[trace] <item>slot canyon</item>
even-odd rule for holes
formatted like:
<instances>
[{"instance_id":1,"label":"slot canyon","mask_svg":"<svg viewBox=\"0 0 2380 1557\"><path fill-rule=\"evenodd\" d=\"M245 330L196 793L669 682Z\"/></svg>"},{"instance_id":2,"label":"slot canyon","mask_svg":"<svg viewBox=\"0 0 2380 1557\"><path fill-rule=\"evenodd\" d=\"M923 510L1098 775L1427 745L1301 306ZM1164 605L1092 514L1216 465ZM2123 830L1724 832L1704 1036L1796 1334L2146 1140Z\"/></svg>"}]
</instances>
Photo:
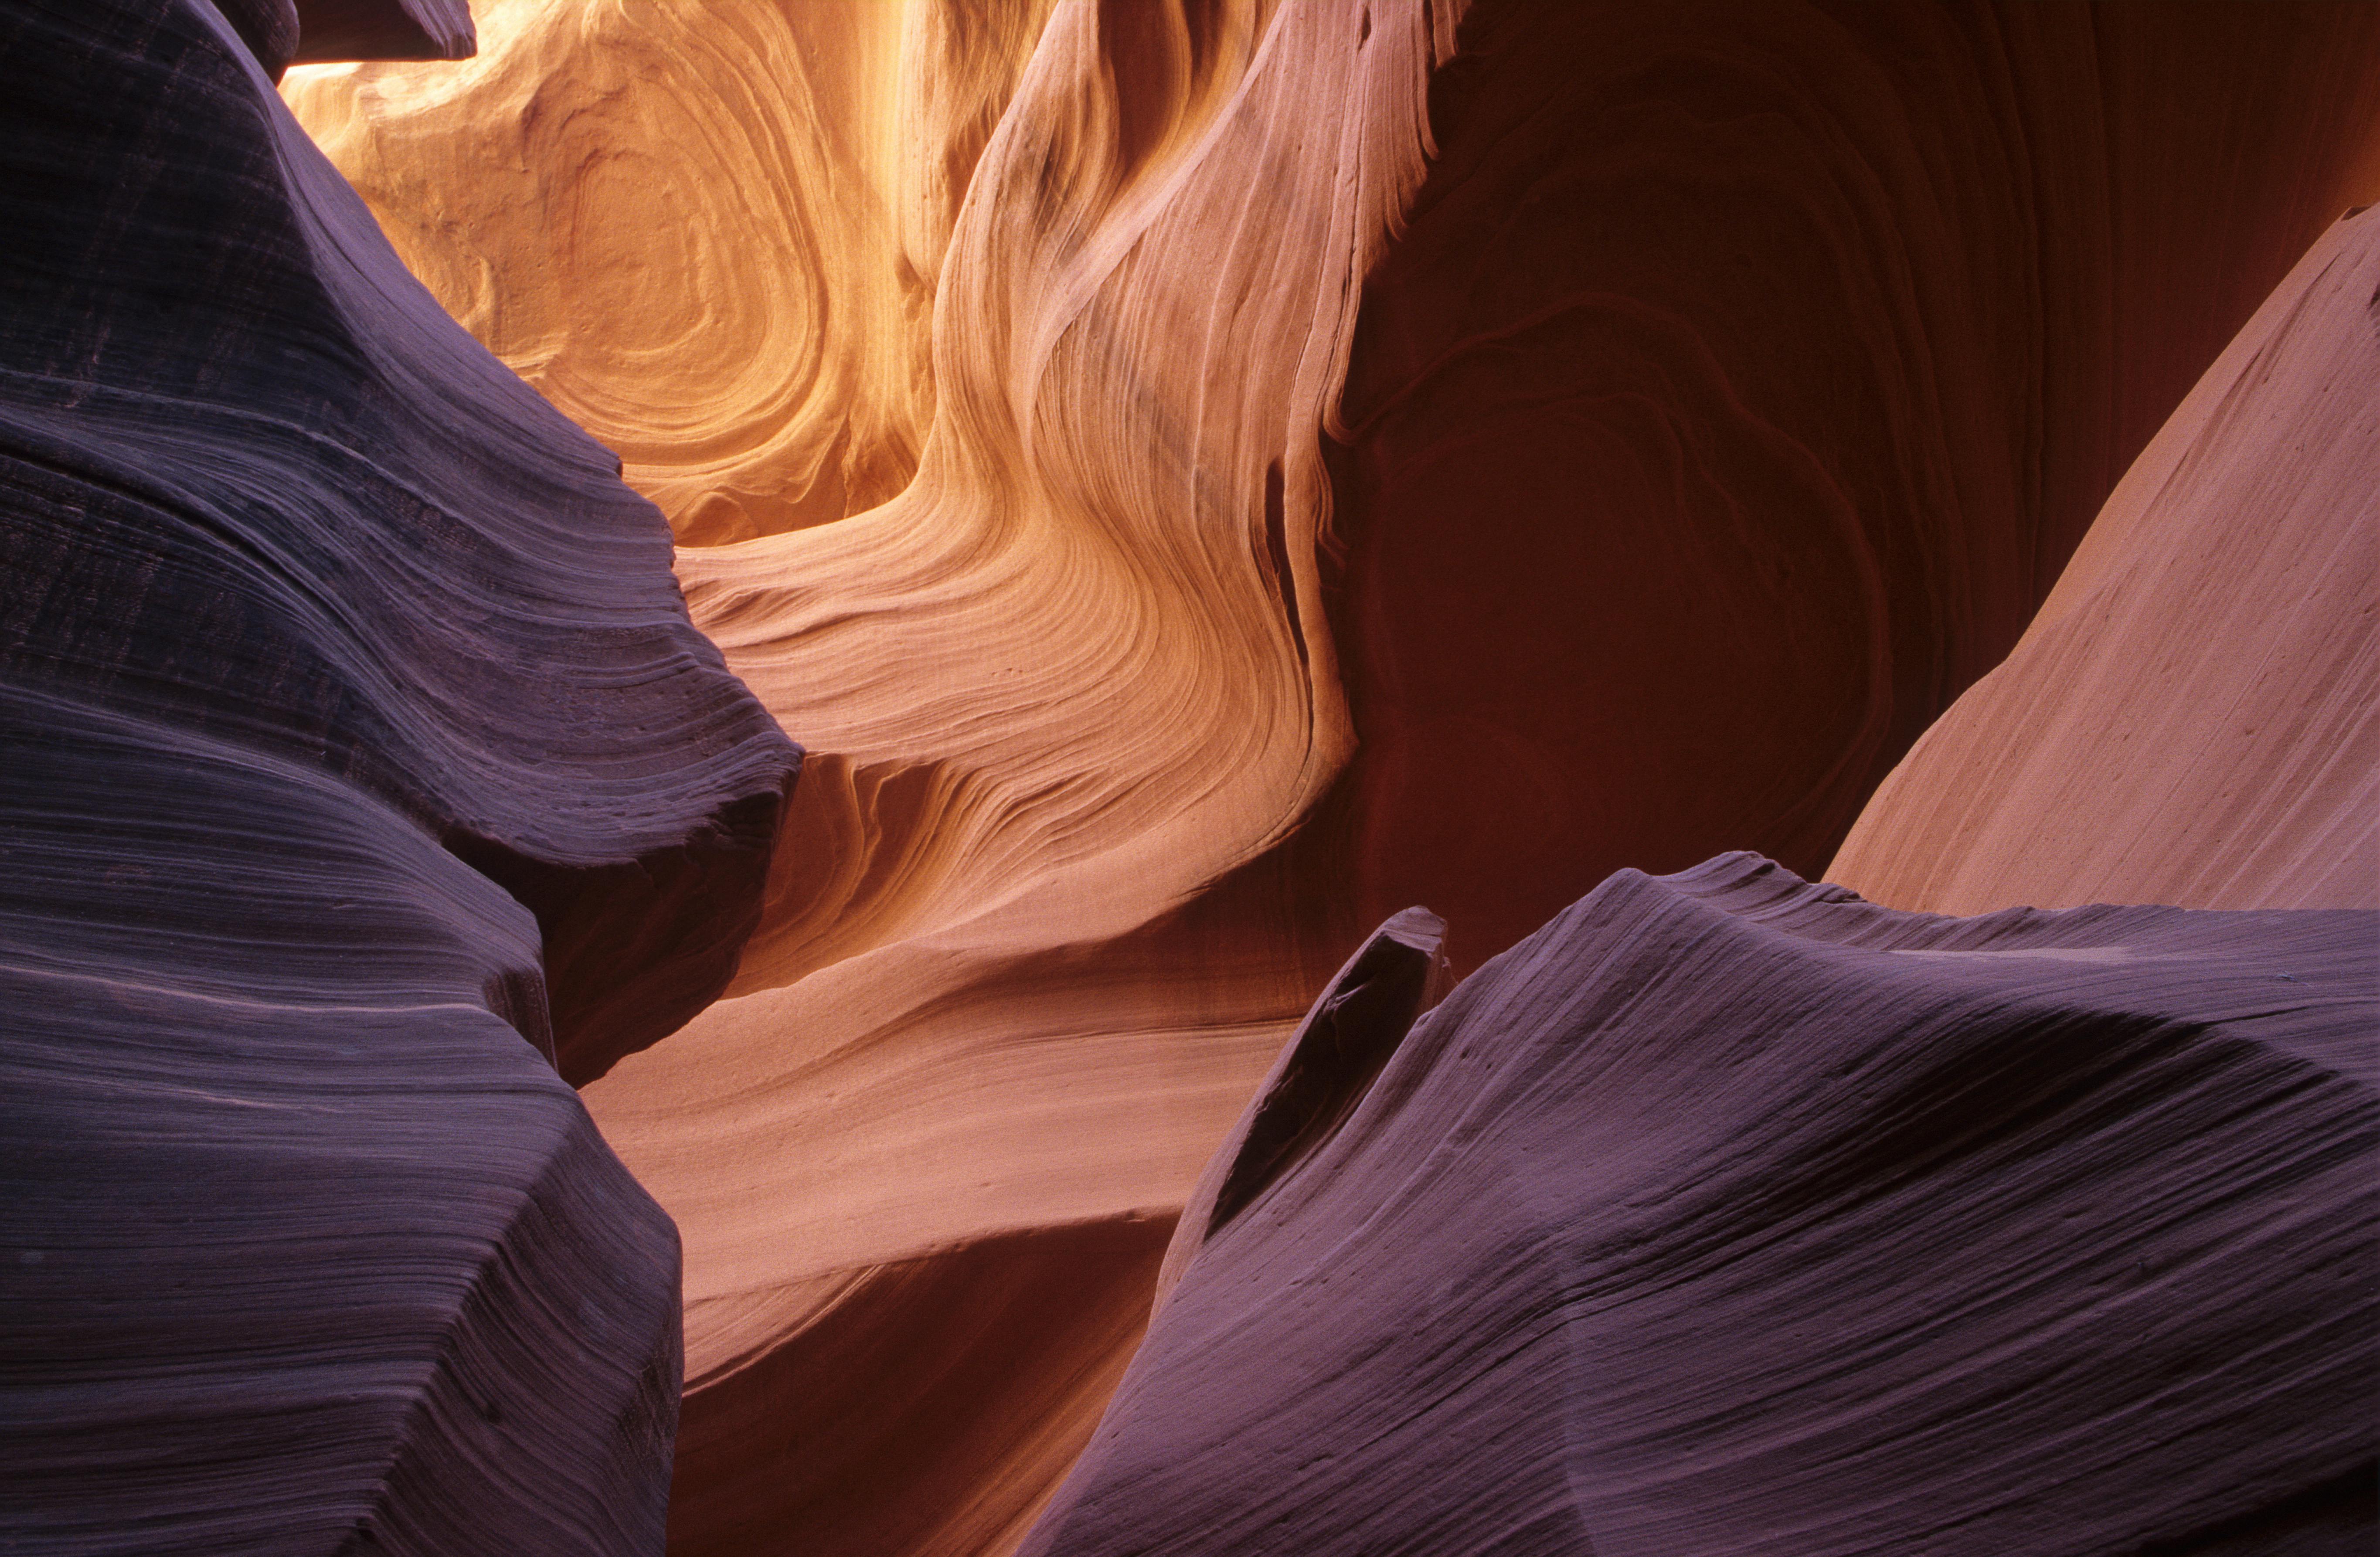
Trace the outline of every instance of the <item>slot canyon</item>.
<instances>
[{"instance_id":1,"label":"slot canyon","mask_svg":"<svg viewBox=\"0 0 2380 1557\"><path fill-rule=\"evenodd\" d=\"M2362 1557L2380 1537L2380 6L2362 0L11 0L0 5L0 1552L715 1557L1116 1557L1142 1553Z\"/></svg>"}]
</instances>

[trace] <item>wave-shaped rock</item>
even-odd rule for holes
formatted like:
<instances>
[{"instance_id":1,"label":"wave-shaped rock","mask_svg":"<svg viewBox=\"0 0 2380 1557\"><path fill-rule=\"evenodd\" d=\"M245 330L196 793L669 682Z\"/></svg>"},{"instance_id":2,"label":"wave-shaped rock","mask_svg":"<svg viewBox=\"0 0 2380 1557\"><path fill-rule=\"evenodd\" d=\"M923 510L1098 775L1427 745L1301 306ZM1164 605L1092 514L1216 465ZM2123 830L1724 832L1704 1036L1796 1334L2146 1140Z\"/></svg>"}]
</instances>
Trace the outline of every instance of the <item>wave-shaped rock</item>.
<instances>
[{"instance_id":1,"label":"wave-shaped rock","mask_svg":"<svg viewBox=\"0 0 2380 1557\"><path fill-rule=\"evenodd\" d=\"M910 481L934 407L928 324L959 200L1050 9L1050 0L956 6L715 4L589 7L577 0L504 0L480 6L479 57L455 70L300 69L285 86L289 102L376 211L401 254L477 337L624 459L626 480L661 505L687 542L713 544L836 519L883 504Z\"/></svg>"},{"instance_id":2,"label":"wave-shaped rock","mask_svg":"<svg viewBox=\"0 0 2380 1557\"><path fill-rule=\"evenodd\" d=\"M12 591L5 654L17 673L111 708L319 763L407 812L540 915L563 1073L581 1081L699 1010L727 979L756 908L793 749L683 617L664 528L615 478L616 462L468 340L395 262L363 208L198 7L149 23L116 6L70 19L32 12L10 22L18 132L7 147L10 309L0 405L17 472L6 543ZM84 214L93 189L116 191L96 218Z\"/></svg>"},{"instance_id":3,"label":"wave-shaped rock","mask_svg":"<svg viewBox=\"0 0 2380 1557\"><path fill-rule=\"evenodd\" d=\"M833 756L834 781L799 802L791 831L836 865L834 886L775 897L731 998L588 1091L595 1117L687 1236L688 1388L675 1519L682 1551L725 1551L771 1522L832 1533L905 1521L905 1551L978 1550L1020 1527L1085 1434L1130 1347L1164 1230L1318 976L1256 860L1289 833L1346 752L1314 560L1324 497L1318 436L1365 267L1421 168L1421 83L1451 34L1442 7L1318 4L1266 7L1064 6L1053 13L1014 103L977 165L939 281L935 425L916 480L893 503L846 521L678 556L696 618L779 716ZM772 1382L827 1374L836 1336L926 1323L935 1308L859 1312L922 1281L927 1262L1038 1283L1067 1309L994 1306L965 1353L985 1387L970 1409L1012 1428L983 1475L963 1478L945 1459L882 1455L859 1478L782 1444L934 1442L947 1395L897 1390L850 1396L852 1417ZM1220 877L1242 883L1245 916L1193 902ZM710 1425L773 1416L774 1446ZM914 1328L905 1344L937 1356L948 1337ZM1048 1344L1071 1329L1101 1349Z\"/></svg>"},{"instance_id":4,"label":"wave-shaped rock","mask_svg":"<svg viewBox=\"0 0 2380 1557\"><path fill-rule=\"evenodd\" d=\"M2021 903L2055 907L2098 900L2164 902L2202 907L2380 906L2380 211L2343 219L2308 252L2131 467L2017 649L1932 728L1876 793L1828 875L1895 906L1967 913Z\"/></svg>"},{"instance_id":5,"label":"wave-shaped rock","mask_svg":"<svg viewBox=\"0 0 2380 1557\"><path fill-rule=\"evenodd\" d=\"M657 1551L681 1369L676 1233L606 1147L548 1058L536 921L398 811L312 764L26 688L0 683L0 1547L21 1553Z\"/></svg>"},{"instance_id":6,"label":"wave-shaped rock","mask_svg":"<svg viewBox=\"0 0 2380 1557\"><path fill-rule=\"evenodd\" d=\"M1346 877L1368 924L1414 901L1446 915L1458 969L1513 942L1620 866L1677 870L1726 847L1754 847L1808 875L1822 871L1876 784L1949 703L2010 651L2121 473L2289 267L2348 205L2380 195L2380 8L2353 5L1888 6L1722 0L1657 6L1479 0L1430 92L1439 152L1399 239L1368 279L1342 411L1351 442L1334 463L1334 510L1349 553L1332 618L1361 747L1348 779Z\"/></svg>"},{"instance_id":7,"label":"wave-shaped rock","mask_svg":"<svg viewBox=\"0 0 2380 1557\"><path fill-rule=\"evenodd\" d=\"M482 59L456 73L371 67L293 77L287 95L439 298L544 393L613 444L675 524L694 615L786 724L818 745L733 996L589 1089L589 1107L686 1231L689 1381L675 1528L682 1551L725 1551L797 1525L824 1548L974 1551L1008 1539L1088 1425L1137 1333L1121 1295L1157 1273L1156 1244L1307 998L1360 932L1346 904L1448 907L1462 961L1506 943L1618 863L1678 865L1747 842L1815 870L1887 764L2014 639L2121 465L2352 185L2376 38L2368 10L2208 6L2162 29L2105 8L1484 5L1434 89L1463 6L1372 3L605 7L508 0L481 8ZM1349 361L1345 456L1327 472L1315 450ZM855 1389L837 1351L903 1360L881 1393ZM956 1348L948 1318L965 1284L1034 1299L988 1301ZM960 1377L998 1444L952 1426Z\"/></svg>"},{"instance_id":8,"label":"wave-shaped rock","mask_svg":"<svg viewBox=\"0 0 2380 1557\"><path fill-rule=\"evenodd\" d=\"M1176 1231L1181 1271L1088 1451L1023 1551L1721 1553L2368 1551L2374 1534L2374 1393L2380 1385L2380 986L2371 954L2380 916L2362 911L2212 912L2106 906L1959 919L1898 913L1739 854L1663 880L1624 871L1472 978L1403 1035L1396 1001L1380 1004L1371 1042L1296 1049L1318 1099L1337 1054L1345 1093L1317 1112L1269 1091L1209 1182L1250 1178L1256 1193ZM1268 1108L1319 1121L1300 1152L1253 1162Z\"/></svg>"},{"instance_id":9,"label":"wave-shaped rock","mask_svg":"<svg viewBox=\"0 0 2380 1557\"><path fill-rule=\"evenodd\" d=\"M752 922L796 751L686 619L661 517L617 482L615 462L470 341L403 269L360 203L288 116L238 32L205 0L80 0L0 14L0 972L9 1020L0 1069L0 1542L13 1551L651 1551L659 1542L680 1366L675 1231L601 1142L568 1083L658 1038L717 992Z\"/></svg>"}]
</instances>

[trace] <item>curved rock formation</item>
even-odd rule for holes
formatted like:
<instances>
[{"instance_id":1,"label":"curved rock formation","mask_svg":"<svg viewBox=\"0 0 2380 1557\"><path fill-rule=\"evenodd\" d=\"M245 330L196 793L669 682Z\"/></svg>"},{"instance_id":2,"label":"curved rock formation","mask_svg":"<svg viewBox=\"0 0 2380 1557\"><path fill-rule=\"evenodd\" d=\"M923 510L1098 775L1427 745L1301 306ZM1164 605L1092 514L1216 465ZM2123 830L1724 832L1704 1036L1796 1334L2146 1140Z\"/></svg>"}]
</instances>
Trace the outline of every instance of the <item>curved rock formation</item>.
<instances>
[{"instance_id":1,"label":"curved rock formation","mask_svg":"<svg viewBox=\"0 0 2380 1557\"><path fill-rule=\"evenodd\" d=\"M1885 1553L2364 1552L2374 1539L2373 1398L2380 1384L2380 1097L2378 914L2101 908L1955 919L1895 913L1741 854L1665 880L1624 871L1467 981L1419 1024L1299 1158L1271 1166L1254 1198L1176 1234L1189 1257L1091 1446L1023 1551L1083 1552Z\"/></svg>"},{"instance_id":2,"label":"curved rock formation","mask_svg":"<svg viewBox=\"0 0 2380 1557\"><path fill-rule=\"evenodd\" d=\"M1458 969L1513 942L1620 866L1672 871L1727 847L1755 847L1809 875L1822 870L1878 780L1955 697L2010 651L2121 472L2257 305L2342 208L2380 197L2380 10L2363 4L1907 6L1706 0L1660 6L1478 0L1430 97L1440 153L1366 291L1342 411L1351 444L1334 462L1334 510L1349 553L1333 617L1361 747L1340 821L1365 923L1417 901L1446 915Z\"/></svg>"},{"instance_id":3,"label":"curved rock formation","mask_svg":"<svg viewBox=\"0 0 2380 1557\"><path fill-rule=\"evenodd\" d=\"M0 973L10 1026L0 1046L0 1543L12 1551L642 1551L658 1546L680 1368L675 1232L599 1138L570 1085L665 1033L717 992L752 922L796 751L686 619L661 518L617 482L615 462L470 341L402 268L362 206L286 113L238 32L206 1L77 0L0 15Z\"/></svg>"},{"instance_id":4,"label":"curved rock formation","mask_svg":"<svg viewBox=\"0 0 2380 1557\"><path fill-rule=\"evenodd\" d=\"M1828 876L1893 906L1966 913L2021 903L2058 907L2096 901L2159 902L2207 907L2380 906L2380 212L2344 219L2317 243L2203 379L2127 474L2015 651L1938 722L1881 786L1830 868Z\"/></svg>"},{"instance_id":5,"label":"curved rock formation","mask_svg":"<svg viewBox=\"0 0 2380 1557\"><path fill-rule=\"evenodd\" d=\"M540 915L563 1073L583 1081L702 1008L728 977L753 917L793 750L685 620L661 526L613 478L614 461L465 339L389 253L366 213L271 96L260 100L200 11L185 10L147 43L114 10L83 23L33 12L13 24L20 59L57 57L72 84L22 101L6 216L15 225L6 407L24 477L6 542L10 578L61 580L12 597L10 660L83 699L324 766L408 813ZM71 98L118 55L132 57L160 116L183 115L181 140ZM124 191L98 225L59 220L94 188Z\"/></svg>"},{"instance_id":6,"label":"curved rock formation","mask_svg":"<svg viewBox=\"0 0 2380 1557\"><path fill-rule=\"evenodd\" d=\"M2124 7L1481 5L1439 84L1461 6L1160 0L889 6L585 6L513 0L482 8L482 59L450 75L374 68L293 77L287 94L439 297L508 362L608 443L672 517L694 614L780 717L821 749L785 823L765 911L729 999L589 1090L589 1106L686 1232L689 1388L674 1522L680 1552L733 1551L795 1527L819 1550L980 1551L1013 1538L1123 1367L1164 1229L1294 1018L1372 913L1419 899L1449 911L1459 964L1505 944L1619 864L1670 868L1745 843L1815 870L1894 757L2014 640L2118 471L2307 240L2369 181L2380 35L2368 7L2203 6L2162 23ZM1315 447L1348 364L1341 450L1327 471ZM892 1359L882 1392L856 1390L844 1355ZM1446 151L1425 184L1426 103Z\"/></svg>"},{"instance_id":7,"label":"curved rock formation","mask_svg":"<svg viewBox=\"0 0 2380 1557\"><path fill-rule=\"evenodd\" d=\"M438 847L413 819L311 764L26 687L18 661L0 679L0 1002L10 1015L0 1065L0 1547L42 1557L142 1551L653 1552L661 1541L681 1370L677 1237L668 1219L621 1166L538 1044L547 1037L536 921L492 883ZM0 529L21 514L9 479Z\"/></svg>"},{"instance_id":8,"label":"curved rock formation","mask_svg":"<svg viewBox=\"0 0 2380 1557\"><path fill-rule=\"evenodd\" d=\"M594 5L577 0L482 0L480 56L457 69L298 71L285 87L291 104L370 203L406 261L479 339L623 459L627 481L661 505L686 541L713 544L835 519L884 503L910 481L933 409L928 335L937 280L960 198L1052 0L942 5Z\"/></svg>"},{"instance_id":9,"label":"curved rock formation","mask_svg":"<svg viewBox=\"0 0 2380 1557\"><path fill-rule=\"evenodd\" d=\"M1085 1433L1128 1349L1168 1222L1332 955L1282 932L1284 889L1261 865L1342 763L1347 743L1313 562L1324 493L1317 439L1365 267L1421 167L1421 81L1451 34L1442 8L1317 4L1278 8L1062 6L977 170L941 277L935 372L938 417L916 480L894 503L842 523L679 555L697 617L778 715L834 756L788 834L837 865L829 884L774 894L731 999L588 1091L595 1117L687 1235L688 1391L675 1524L679 1551L732 1551L754 1530L799 1524L825 1547L898 1511L904 1551L978 1551L1018 1528ZM972 1409L1008 1427L996 1472L957 1481L946 1463L879 1459L856 1480L787 1441L919 1441L944 1397L888 1390L850 1420L775 1381L817 1376L853 1327L932 1353L927 1305L871 1317L856 1308L972 1270L1063 1260L1032 1280L1070 1296L1062 1310L1008 1308L970 1344L986 1384ZM1250 913L1188 905L1220 877ZM1042 1338L1072 1330L1110 1344L1096 1358ZM774 1441L710 1426L765 1417L780 1424Z\"/></svg>"},{"instance_id":10,"label":"curved rock formation","mask_svg":"<svg viewBox=\"0 0 2380 1557\"><path fill-rule=\"evenodd\" d=\"M1416 1017L1443 993L1449 966L1441 951L1446 926L1427 909L1411 908L1395 915L1360 946L1312 1007L1188 1198L1158 1277L1156 1305L1162 1304L1203 1244L1336 1133L1392 1056Z\"/></svg>"}]
</instances>

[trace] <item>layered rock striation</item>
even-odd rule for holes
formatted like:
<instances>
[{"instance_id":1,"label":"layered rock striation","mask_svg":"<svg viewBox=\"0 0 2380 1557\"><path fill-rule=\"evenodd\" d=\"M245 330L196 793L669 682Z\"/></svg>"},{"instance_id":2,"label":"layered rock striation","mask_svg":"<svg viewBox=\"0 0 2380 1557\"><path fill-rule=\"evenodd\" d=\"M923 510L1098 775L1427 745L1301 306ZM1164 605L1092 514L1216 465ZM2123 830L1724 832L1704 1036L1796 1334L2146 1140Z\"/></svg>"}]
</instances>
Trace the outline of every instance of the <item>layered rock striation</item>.
<instances>
[{"instance_id":1,"label":"layered rock striation","mask_svg":"<svg viewBox=\"0 0 2380 1557\"><path fill-rule=\"evenodd\" d=\"M1931 729L1875 794L1828 874L1893 906L1965 913L2018 904L2061 907L2095 901L2149 901L2213 907L2380 906L2380 213L2367 209L2341 220L2315 244L2204 376L2125 476L2018 647Z\"/></svg>"},{"instance_id":2,"label":"layered rock striation","mask_svg":"<svg viewBox=\"0 0 2380 1557\"><path fill-rule=\"evenodd\" d=\"M399 251L466 327L560 408L622 456L627 481L661 505L687 542L715 544L842 518L889 501L912 479L933 413L929 319L960 198L1032 49L1052 0L943 6L881 4L587 6L577 0L482 0L478 58L453 69L301 69L285 83L288 101L373 208Z\"/></svg>"},{"instance_id":3,"label":"layered rock striation","mask_svg":"<svg viewBox=\"0 0 2380 1557\"><path fill-rule=\"evenodd\" d=\"M0 22L9 81L0 136L0 978L9 1016L0 1075L0 1542L13 1551L650 1551L659 1545L681 1366L677 1237L603 1143L570 1086L662 1036L716 994L751 927L797 752L686 619L661 518L617 482L615 462L468 338L405 271L360 203L288 116L239 31L205 0L77 4L16 6Z\"/></svg>"},{"instance_id":4,"label":"layered rock striation","mask_svg":"<svg viewBox=\"0 0 2380 1557\"><path fill-rule=\"evenodd\" d=\"M1899 913L1738 854L1667 879L1624 871L1478 972L1410 1029L1411 1003L1376 1002L1365 1042L1294 1050L1308 1080L1261 1095L1208 1181L1252 1186L1176 1231L1179 1274L1087 1453L1023 1548L1025 1553L1454 1551L1508 1553L2362 1552L2374 1539L2374 1268L2380 1268L2380 979L2371 911L2010 910L1968 920ZM1273 1150L1264 1120L1287 1107L1313 1123L1295 1152Z\"/></svg>"},{"instance_id":5,"label":"layered rock striation","mask_svg":"<svg viewBox=\"0 0 2380 1557\"><path fill-rule=\"evenodd\" d=\"M731 998L588 1092L595 1117L687 1234L688 1391L674 1532L680 1551L730 1551L796 1527L824 1548L971 1551L1014 1539L1087 1430L1134 1339L1171 1218L1338 949L1281 932L1289 886L1264 863L1343 762L1348 740L1313 561L1325 495L1318 437L1366 268L1421 168L1426 69L1451 41L1442 7L1059 7L974 174L938 281L934 425L916 479L893 503L846 521L679 554L690 604L740 675L827 756L788 824L789 847L836 865L775 891ZM988 1272L1053 1305L990 1305L960 1350L983 1443L943 1460L900 1447L943 1440L953 1396L920 1385L827 1398L783 1383L828 1374L855 1331L925 1358L952 1349L945 1303ZM710 1426L769 1420L769 1434ZM790 1448L828 1437L836 1455Z\"/></svg>"},{"instance_id":6,"label":"layered rock striation","mask_svg":"<svg viewBox=\"0 0 2380 1557\"><path fill-rule=\"evenodd\" d=\"M694 617L778 716L817 746L732 997L589 1089L589 1108L686 1232L689 1375L673 1540L683 1553L743 1550L796 1530L818 1550L995 1551L1021 1532L1123 1367L1173 1219L1303 1007L1374 917L1416 899L1446 911L1456 965L1475 966L1621 864L1668 870L1742 845L1815 872L1883 772L2016 639L2119 471L2302 247L2372 181L2380 36L2368 7L1860 6L1184 3L595 6L508 0L481 7L481 59L455 72L369 67L293 75L287 96L442 302L532 384L610 444L672 519Z\"/></svg>"}]
</instances>

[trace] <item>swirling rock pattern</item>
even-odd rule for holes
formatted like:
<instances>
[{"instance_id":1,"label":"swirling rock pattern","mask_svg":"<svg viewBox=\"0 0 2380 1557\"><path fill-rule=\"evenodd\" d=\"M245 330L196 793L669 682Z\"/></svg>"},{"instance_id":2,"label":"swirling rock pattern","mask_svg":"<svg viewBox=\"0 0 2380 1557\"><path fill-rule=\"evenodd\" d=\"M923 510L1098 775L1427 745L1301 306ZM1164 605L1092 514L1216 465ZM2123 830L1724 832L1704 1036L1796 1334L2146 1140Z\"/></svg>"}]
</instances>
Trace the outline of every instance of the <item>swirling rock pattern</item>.
<instances>
[{"instance_id":1,"label":"swirling rock pattern","mask_svg":"<svg viewBox=\"0 0 2380 1557\"><path fill-rule=\"evenodd\" d=\"M694 615L780 717L817 746L732 997L589 1089L589 1108L687 1235L688 1379L672 1539L681 1553L740 1551L796 1529L814 1550L975 1551L1014 1539L1125 1362L1165 1237L1209 1150L1369 913L1421 899L1448 911L1459 964L1507 944L1618 864L1672 868L1743 843L1815 870L1891 760L2015 639L2117 473L2294 255L2372 176L2375 23L2365 6L2201 6L2164 26L2124 7L1482 5L1454 44L1462 6L1121 0L939 6L509 4L482 8L483 57L462 70L300 73L287 94L438 297L553 401L610 442L672 518Z\"/></svg>"},{"instance_id":2,"label":"swirling rock pattern","mask_svg":"<svg viewBox=\"0 0 2380 1557\"><path fill-rule=\"evenodd\" d=\"M688 1390L673 1529L676 1551L729 1551L794 1527L823 1549L978 1550L1013 1539L1088 1428L1135 1336L1169 1222L1331 956L1281 931L1289 893L1262 864L1343 761L1347 743L1313 564L1324 491L1317 438L1366 267L1422 165L1421 82L1451 37L1443 8L1059 6L971 182L939 282L937 419L916 480L892 504L844 522L679 555L697 617L779 716L832 755L788 830L836 870L773 896L732 998L588 1091L606 1134L687 1235ZM993 1269L1003 1282L1064 1295L1064 1308L992 1305L968 1345L979 1417L1005 1425L981 1475L898 1454L812 1458L787 1444L929 1442L949 1396L888 1388L844 1419L780 1381L821 1376L855 1331L934 1355L942 1307L903 1295ZM770 1419L769 1435L711 1425Z\"/></svg>"},{"instance_id":3,"label":"swirling rock pattern","mask_svg":"<svg viewBox=\"0 0 2380 1557\"><path fill-rule=\"evenodd\" d=\"M500 0L480 6L480 56L459 68L299 70L285 85L289 102L376 211L399 251L474 335L623 459L626 480L662 507L686 541L712 544L841 518L892 498L913 476L933 408L928 324L957 204L1051 0L939 5L583 4L583 0Z\"/></svg>"},{"instance_id":4,"label":"swirling rock pattern","mask_svg":"<svg viewBox=\"0 0 2380 1557\"><path fill-rule=\"evenodd\" d=\"M1343 801L1346 875L1369 923L1413 901L1444 913L1458 969L1512 943L1619 867L1677 870L1724 847L1754 847L1808 875L1822 870L1877 782L1952 699L2010 651L2117 480L2248 316L2343 208L2380 197L2380 10L2362 5L1906 6L1702 0L1658 6L1480 0L1431 92L1439 151L1398 242L1368 279L1342 411L1350 443L1333 463L1336 522L1349 550L1332 615L1361 748Z\"/></svg>"},{"instance_id":5,"label":"swirling rock pattern","mask_svg":"<svg viewBox=\"0 0 2380 1557\"><path fill-rule=\"evenodd\" d=\"M1475 975L1420 1021L1327 1128L1233 1214L1183 1223L1189 1257L1095 1439L1024 1552L1855 1553L2364 1552L2372 1544L2380 1234L2380 995L2373 912L2202 913L2158 907L2014 910L1967 920L1897 913L1740 854L1664 880L1624 871Z\"/></svg>"},{"instance_id":6,"label":"swirling rock pattern","mask_svg":"<svg viewBox=\"0 0 2380 1557\"><path fill-rule=\"evenodd\" d=\"M2153 901L2209 907L2380 906L2380 214L2366 210L2339 223L2309 251L2128 472L2016 651L1937 723L1876 793L1828 875L1893 906L1966 913L2021 903L2058 907L2095 901Z\"/></svg>"},{"instance_id":7,"label":"swirling rock pattern","mask_svg":"<svg viewBox=\"0 0 2380 1557\"><path fill-rule=\"evenodd\" d=\"M9 1019L0 1077L0 1545L30 1553L154 1551L651 1551L659 1545L681 1361L674 1229L603 1145L569 1085L670 1030L724 981L753 918L796 751L686 620L659 516L617 483L614 462L469 340L404 271L359 202L288 116L238 32L205 1L61 0L0 16L9 91L0 101L0 971Z\"/></svg>"}]
</instances>

